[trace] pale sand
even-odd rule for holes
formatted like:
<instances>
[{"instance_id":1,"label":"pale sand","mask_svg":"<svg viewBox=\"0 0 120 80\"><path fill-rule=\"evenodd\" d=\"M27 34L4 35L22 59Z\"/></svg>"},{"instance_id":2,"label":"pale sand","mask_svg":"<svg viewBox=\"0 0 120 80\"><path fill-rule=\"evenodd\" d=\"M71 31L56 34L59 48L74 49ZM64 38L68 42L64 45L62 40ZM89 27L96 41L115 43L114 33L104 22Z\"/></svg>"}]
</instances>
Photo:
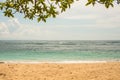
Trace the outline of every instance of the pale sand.
<instances>
[{"instance_id":1,"label":"pale sand","mask_svg":"<svg viewBox=\"0 0 120 80\"><path fill-rule=\"evenodd\" d=\"M20 64L6 63L7 64L1 63L0 66L0 80L120 80L120 62L111 62L107 63L76 63L72 64L74 63L68 64L48 63L30 64L18 63Z\"/></svg>"}]
</instances>

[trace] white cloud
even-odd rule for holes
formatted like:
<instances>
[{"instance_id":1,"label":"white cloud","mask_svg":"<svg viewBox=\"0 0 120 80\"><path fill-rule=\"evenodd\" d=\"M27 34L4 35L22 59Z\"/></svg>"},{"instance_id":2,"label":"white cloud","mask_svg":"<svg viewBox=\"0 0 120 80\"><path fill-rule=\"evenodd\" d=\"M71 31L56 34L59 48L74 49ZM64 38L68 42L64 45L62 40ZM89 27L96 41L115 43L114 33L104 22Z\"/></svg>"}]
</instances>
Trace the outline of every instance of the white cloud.
<instances>
[{"instance_id":1,"label":"white cloud","mask_svg":"<svg viewBox=\"0 0 120 80\"><path fill-rule=\"evenodd\" d=\"M64 14L57 17L59 18L66 19L71 19L73 20L77 19L82 20L87 19L85 20L97 19L95 18L100 17L95 15L90 14L86 15L87 14L81 14L77 15L69 14L66 13L64 16Z\"/></svg>"},{"instance_id":2,"label":"white cloud","mask_svg":"<svg viewBox=\"0 0 120 80\"><path fill-rule=\"evenodd\" d=\"M13 33L19 29L22 25L20 23L17 18L10 18L7 22L7 24L5 25L7 25L10 32Z\"/></svg>"},{"instance_id":3,"label":"white cloud","mask_svg":"<svg viewBox=\"0 0 120 80\"><path fill-rule=\"evenodd\" d=\"M9 31L7 26L4 22L0 22L0 35L7 34L9 34Z\"/></svg>"},{"instance_id":4,"label":"white cloud","mask_svg":"<svg viewBox=\"0 0 120 80\"><path fill-rule=\"evenodd\" d=\"M19 40L19 39L41 39L41 40L44 40L44 39L55 39L55 37L58 37L59 33L49 28L47 25L46 27L38 27L38 26L35 26L34 24L33 25L29 25L29 24L21 24L16 17L16 19L12 19L12 20L11 19L6 22L2 22L0 24L1 27L0 27L0 34L2 34L0 37L0 39L18 39ZM3 34L3 31L4 33L9 32L8 34ZM8 24L10 24L8 25ZM33 26L34 25L34 27ZM53 28L53 27L52 27ZM61 36L62 36L62 35Z\"/></svg>"},{"instance_id":5,"label":"white cloud","mask_svg":"<svg viewBox=\"0 0 120 80\"><path fill-rule=\"evenodd\" d=\"M20 27L21 25L17 18L12 18L8 20L9 24L9 25L13 26Z\"/></svg>"},{"instance_id":6,"label":"white cloud","mask_svg":"<svg viewBox=\"0 0 120 80\"><path fill-rule=\"evenodd\" d=\"M73 7L69 9L65 12L59 15L58 18L69 20L79 20L81 23L82 19L84 22L85 20L91 22L89 21L93 21L95 23L87 24L86 23L86 26L90 26L88 25L92 26L91 25L95 27L120 27L120 22L119 18L120 20L120 14L119 16L120 11L120 9L119 11L120 6L115 4L115 7L112 8L111 6L109 9L107 9L103 6L105 5L97 4L93 7L92 5L86 6L85 7L85 3L88 1L84 0L79 0L81 1L77 1L71 6ZM85 26L85 25L81 25L80 23L81 26Z\"/></svg>"}]
</instances>

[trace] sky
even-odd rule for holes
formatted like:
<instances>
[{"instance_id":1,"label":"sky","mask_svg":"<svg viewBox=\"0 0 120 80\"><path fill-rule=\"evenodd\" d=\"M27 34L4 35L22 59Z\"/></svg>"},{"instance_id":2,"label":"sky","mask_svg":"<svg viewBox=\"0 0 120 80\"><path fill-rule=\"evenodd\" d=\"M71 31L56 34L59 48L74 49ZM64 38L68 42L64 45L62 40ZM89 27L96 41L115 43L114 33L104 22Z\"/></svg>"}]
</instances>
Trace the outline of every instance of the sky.
<instances>
[{"instance_id":1,"label":"sky","mask_svg":"<svg viewBox=\"0 0 120 80\"><path fill-rule=\"evenodd\" d=\"M109 9L107 9L102 5L98 4L93 7L92 5L86 6L85 7L86 1L84 0L74 2L69 10L68 8L67 11L61 14L55 18L49 18L46 23L42 22L39 23L35 20L32 21L27 19L24 19L22 15L18 13L16 14L15 18L10 18L4 17L2 12L0 12L0 40L120 40L120 9L120 5L116 5L112 8L111 6Z\"/></svg>"}]
</instances>

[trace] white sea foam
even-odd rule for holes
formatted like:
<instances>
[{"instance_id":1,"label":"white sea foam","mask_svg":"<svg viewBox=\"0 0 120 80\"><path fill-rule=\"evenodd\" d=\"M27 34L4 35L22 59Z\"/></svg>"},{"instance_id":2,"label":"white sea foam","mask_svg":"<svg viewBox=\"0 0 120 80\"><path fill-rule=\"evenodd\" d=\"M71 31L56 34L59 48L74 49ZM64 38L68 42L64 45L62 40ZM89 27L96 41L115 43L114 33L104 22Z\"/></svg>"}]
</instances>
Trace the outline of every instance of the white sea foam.
<instances>
[{"instance_id":1,"label":"white sea foam","mask_svg":"<svg viewBox=\"0 0 120 80\"><path fill-rule=\"evenodd\" d=\"M35 64L48 63L52 63L55 64L53 63L62 64L68 64L81 63L107 63L109 61L52 61L54 62L50 61L3 61L1 62L7 63L18 64L16 63L25 64Z\"/></svg>"}]
</instances>

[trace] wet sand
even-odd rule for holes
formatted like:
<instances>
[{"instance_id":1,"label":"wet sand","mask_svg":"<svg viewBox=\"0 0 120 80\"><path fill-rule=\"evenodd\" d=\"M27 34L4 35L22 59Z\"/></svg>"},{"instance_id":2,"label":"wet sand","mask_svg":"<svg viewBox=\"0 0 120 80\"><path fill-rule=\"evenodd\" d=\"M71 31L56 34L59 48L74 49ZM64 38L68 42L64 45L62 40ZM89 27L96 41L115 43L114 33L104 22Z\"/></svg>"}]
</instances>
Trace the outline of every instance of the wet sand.
<instances>
[{"instance_id":1,"label":"wet sand","mask_svg":"<svg viewBox=\"0 0 120 80\"><path fill-rule=\"evenodd\" d=\"M30 63L32 64L22 63L0 63L0 80L120 80L120 62L109 62L107 63L71 63L67 64L59 63L61 64L57 63L42 63L34 64Z\"/></svg>"}]
</instances>

